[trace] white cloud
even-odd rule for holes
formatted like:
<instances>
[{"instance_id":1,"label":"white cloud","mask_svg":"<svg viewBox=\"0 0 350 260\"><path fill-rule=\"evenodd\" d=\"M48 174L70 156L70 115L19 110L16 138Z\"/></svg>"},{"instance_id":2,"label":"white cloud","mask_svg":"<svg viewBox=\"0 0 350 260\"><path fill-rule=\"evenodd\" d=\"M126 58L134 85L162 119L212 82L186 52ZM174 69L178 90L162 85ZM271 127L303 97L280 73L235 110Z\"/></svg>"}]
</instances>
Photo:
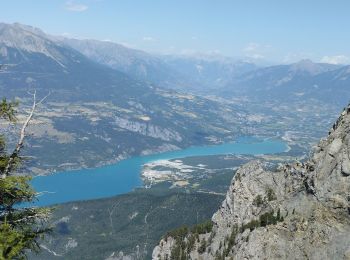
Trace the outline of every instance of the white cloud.
<instances>
[{"instance_id":1,"label":"white cloud","mask_svg":"<svg viewBox=\"0 0 350 260\"><path fill-rule=\"evenodd\" d=\"M285 55L282 60L282 63L287 64L288 64L300 61L301 60L309 59L310 60L316 60L317 58L314 53L310 52L295 52L291 53L291 52Z\"/></svg>"},{"instance_id":2,"label":"white cloud","mask_svg":"<svg viewBox=\"0 0 350 260\"><path fill-rule=\"evenodd\" d=\"M254 59L263 59L266 57L264 55L260 54L256 54L258 53L254 54L247 55L247 57Z\"/></svg>"},{"instance_id":3,"label":"white cloud","mask_svg":"<svg viewBox=\"0 0 350 260\"><path fill-rule=\"evenodd\" d=\"M124 47L136 49L138 48L136 45L131 43L122 41L120 43L119 41L116 43L123 45Z\"/></svg>"},{"instance_id":4,"label":"white cloud","mask_svg":"<svg viewBox=\"0 0 350 260\"><path fill-rule=\"evenodd\" d=\"M222 54L221 50L217 49L213 49L215 50L210 50L206 51L206 54L209 55L222 55Z\"/></svg>"},{"instance_id":5,"label":"white cloud","mask_svg":"<svg viewBox=\"0 0 350 260\"><path fill-rule=\"evenodd\" d=\"M156 41L156 39L150 36L145 36L141 39L144 41L152 42Z\"/></svg>"},{"instance_id":6,"label":"white cloud","mask_svg":"<svg viewBox=\"0 0 350 260\"><path fill-rule=\"evenodd\" d=\"M67 11L78 12L83 12L87 10L88 8L88 6L87 5L76 3L71 2L73 1L69 1L65 3L65 8Z\"/></svg>"},{"instance_id":7,"label":"white cloud","mask_svg":"<svg viewBox=\"0 0 350 260\"><path fill-rule=\"evenodd\" d=\"M215 56L222 55L222 52L220 50L216 49L213 50L199 51L196 49L181 49L179 53L180 55L193 56Z\"/></svg>"},{"instance_id":8,"label":"white cloud","mask_svg":"<svg viewBox=\"0 0 350 260\"><path fill-rule=\"evenodd\" d=\"M68 32L64 32L60 34L62 35L60 36L67 37L72 37L72 34Z\"/></svg>"},{"instance_id":9,"label":"white cloud","mask_svg":"<svg viewBox=\"0 0 350 260\"><path fill-rule=\"evenodd\" d=\"M333 56L326 56L322 57L321 62L326 63L339 65L337 64L346 64L350 63L350 58L344 55L337 55Z\"/></svg>"},{"instance_id":10,"label":"white cloud","mask_svg":"<svg viewBox=\"0 0 350 260\"><path fill-rule=\"evenodd\" d=\"M180 55L194 55L198 53L198 51L194 49L181 49L179 52Z\"/></svg>"},{"instance_id":11,"label":"white cloud","mask_svg":"<svg viewBox=\"0 0 350 260\"><path fill-rule=\"evenodd\" d=\"M248 44L243 50L243 51L247 53L247 52L250 53L248 52L253 52L257 51L260 47L261 46L257 43L252 42Z\"/></svg>"},{"instance_id":12,"label":"white cloud","mask_svg":"<svg viewBox=\"0 0 350 260\"><path fill-rule=\"evenodd\" d=\"M263 59L265 58L265 54L268 52L271 47L270 45L262 45L258 43L253 42L249 42L242 50L246 57L254 59Z\"/></svg>"}]
</instances>

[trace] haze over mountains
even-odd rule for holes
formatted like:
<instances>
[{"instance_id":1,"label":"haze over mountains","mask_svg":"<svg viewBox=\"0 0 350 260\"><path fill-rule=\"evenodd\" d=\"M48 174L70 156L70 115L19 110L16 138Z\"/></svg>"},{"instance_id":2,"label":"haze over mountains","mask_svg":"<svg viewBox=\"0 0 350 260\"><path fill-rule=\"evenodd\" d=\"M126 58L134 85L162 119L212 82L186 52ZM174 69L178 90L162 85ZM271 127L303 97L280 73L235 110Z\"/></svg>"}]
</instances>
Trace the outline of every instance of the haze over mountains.
<instances>
[{"instance_id":1,"label":"haze over mountains","mask_svg":"<svg viewBox=\"0 0 350 260\"><path fill-rule=\"evenodd\" d=\"M348 93L347 87L341 87L347 84L344 77L340 79L328 72L343 74L342 70L343 66L323 63L315 63L310 60L305 60L289 65L278 65L266 67L258 66L251 61L247 61L218 56L189 56L153 55L137 50L131 49L115 43L93 40L80 40L63 38L63 42L95 61L126 73L133 77L155 83L161 87L204 94L212 94L230 98L236 95L245 95L254 96L263 94L267 97L275 98L279 95L287 94L296 97L304 96L308 98L326 98L330 89L335 90L335 97L333 101L342 102L341 97Z\"/></svg>"},{"instance_id":2,"label":"haze over mountains","mask_svg":"<svg viewBox=\"0 0 350 260\"><path fill-rule=\"evenodd\" d=\"M2 73L2 78L8 90L12 90L17 91L26 87L30 87L34 86L38 89L49 90L54 90L66 99L71 99L75 96L82 98L91 99L91 94L86 91L92 91L97 99L102 95L113 95L114 87L119 87L119 95L128 90L132 91L134 87L141 95L147 88L147 86L139 87L138 83L122 73L97 64L79 52L46 35L38 29L17 24L11 25L2 24L0 28L1 63L6 64L6 70ZM104 88L108 88L109 91L100 91Z\"/></svg>"},{"instance_id":3,"label":"haze over mountains","mask_svg":"<svg viewBox=\"0 0 350 260\"><path fill-rule=\"evenodd\" d=\"M76 79L82 75L82 66L87 71L95 71L93 77L98 77L99 71L103 68L96 69L94 62L104 65L113 69L113 73L105 68L104 73L113 74L117 77L126 79L120 72L124 73L133 79L155 84L159 87L204 94L212 94L227 97L238 95L254 96L263 94L267 97L274 98L287 94L292 98L315 98L326 99L331 91L333 102L345 103L343 97L349 94L348 88L350 67L323 63L315 63L309 60L305 60L289 65L279 65L267 67L260 67L249 61L217 56L177 56L149 54L143 51L132 49L116 43L105 41L72 39L56 36L47 35L39 29L19 24L0 24L1 57L1 62L16 64L11 71L26 67L26 70L36 70L36 72L61 73L68 75L67 80L69 80L69 74L73 74ZM79 78L77 82L81 80L90 81L91 73L86 73L83 78ZM30 58L36 60L37 64L29 63ZM117 84L123 85L121 81Z\"/></svg>"},{"instance_id":4,"label":"haze over mountains","mask_svg":"<svg viewBox=\"0 0 350 260\"><path fill-rule=\"evenodd\" d=\"M69 165L73 168L86 167L94 167L98 163L107 163L132 155L176 149L194 145L208 144L232 140L240 136L253 134L263 136L269 135L282 137L284 129L274 123L282 124L284 128L293 124L295 117L301 116L311 122L316 119L314 113L310 113L319 102L323 102L323 106L327 111L327 120L331 120L328 113L332 114L346 103L350 95L348 87L350 67L320 63L304 60L294 64L260 67L249 61L216 56L162 56L128 48L118 44L104 41L68 39L63 37L48 35L39 29L26 25L1 23L0 28L0 58L1 68L0 91L8 97L20 97L24 103L29 102L28 90L36 89L42 96L51 92L45 111L39 118L39 124L32 126L39 128L41 123L49 124L54 131L39 134L41 147L55 144L57 149L63 151L67 149L75 154L68 163L65 158L58 158L51 154L42 154L38 148L37 155L45 161L42 165ZM292 120L286 116L284 107L276 108L282 104L288 105L288 109L303 110L303 115L291 112ZM83 153L73 148L78 144L87 153Z\"/></svg>"},{"instance_id":5,"label":"haze over mountains","mask_svg":"<svg viewBox=\"0 0 350 260\"><path fill-rule=\"evenodd\" d=\"M267 98L281 98L290 100L297 99L313 98L322 100L327 102L346 103L349 95L349 88L347 87L349 83L349 66L344 66L320 63L314 63L309 60L304 60L290 65L281 65L258 69L245 74L232 80L222 91L225 95L240 94L261 97L262 93Z\"/></svg>"},{"instance_id":6,"label":"haze over mountains","mask_svg":"<svg viewBox=\"0 0 350 260\"><path fill-rule=\"evenodd\" d=\"M53 131L34 131L40 138L40 146L48 147L55 143L58 151L70 150L73 154L70 162L46 152L38 156L51 165L71 165L71 167L92 167L99 163L117 160L126 156L172 149L192 145L207 143L222 139L232 140L243 128L238 126L240 121L245 121L245 113L236 105L196 96L165 90L154 85L151 80L145 81L96 62L90 59L53 36L47 35L38 29L18 24L0 24L0 61L2 65L0 86L0 91L8 97L20 97L26 105L26 98L30 100L29 90L35 89L42 95L51 94L43 114L38 117L39 123L33 126L42 129L39 122L49 124ZM75 149L76 145L80 147L79 151Z\"/></svg>"},{"instance_id":7,"label":"haze over mountains","mask_svg":"<svg viewBox=\"0 0 350 260\"><path fill-rule=\"evenodd\" d=\"M63 39L65 43L95 61L126 73L137 78L155 83L162 87L170 88L204 94L212 94L227 97L232 97L236 95L247 95L251 97L263 94L268 98L279 98L287 94L289 99L314 98L337 103L346 103L349 94L348 85L350 66L337 65L324 63L315 63L310 60L304 60L288 65L277 65L265 67L258 66L251 61L240 60L218 56L170 56L152 55L138 50L130 49L116 43L91 40ZM332 98L329 100L329 92L332 92Z\"/></svg>"},{"instance_id":8,"label":"haze over mountains","mask_svg":"<svg viewBox=\"0 0 350 260\"><path fill-rule=\"evenodd\" d=\"M149 54L145 52L128 48L112 42L92 40L82 40L62 38L62 42L79 51L96 62L106 65L112 68L126 73L135 78L152 82L162 87L188 91L197 91L214 88L218 86L224 86L227 79L245 72L255 69L257 66L250 62L237 60L236 59L216 56L189 56L161 55Z\"/></svg>"},{"instance_id":9,"label":"haze over mountains","mask_svg":"<svg viewBox=\"0 0 350 260\"><path fill-rule=\"evenodd\" d=\"M232 97L236 95L246 95L253 97L263 94L267 98L279 98L287 94L289 100L304 98L318 98L325 101L330 101L340 104L346 102L350 91L347 87L350 68L346 66L322 63L315 63L310 60L305 60L289 65L278 65L267 67L260 67L252 62L221 57L189 56L168 56L152 55L136 50L130 49L114 43L89 40L64 39L65 43L79 51L95 61L126 73L137 78L155 83L163 87L204 94L212 94L227 97ZM328 99L331 92L332 98Z\"/></svg>"}]
</instances>

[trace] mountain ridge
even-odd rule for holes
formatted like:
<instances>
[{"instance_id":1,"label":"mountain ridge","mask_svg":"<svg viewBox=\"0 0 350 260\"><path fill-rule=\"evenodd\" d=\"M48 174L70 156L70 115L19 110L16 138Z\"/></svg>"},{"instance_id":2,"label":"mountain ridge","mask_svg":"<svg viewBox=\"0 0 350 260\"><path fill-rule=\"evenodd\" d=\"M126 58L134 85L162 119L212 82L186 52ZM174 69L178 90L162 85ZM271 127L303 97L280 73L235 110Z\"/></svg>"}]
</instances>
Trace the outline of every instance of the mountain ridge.
<instances>
[{"instance_id":1,"label":"mountain ridge","mask_svg":"<svg viewBox=\"0 0 350 260\"><path fill-rule=\"evenodd\" d=\"M336 65L321 63L314 63L310 61L306 60L287 65L278 65L254 70L233 79L222 88L218 90L218 95L232 97L236 95L247 96L253 99L258 97L266 101L277 99L291 102L309 99L317 99L323 102L332 103L339 105L347 102L350 94L350 90L347 86L350 84L349 71L349 65ZM343 78L335 77L342 74Z\"/></svg>"},{"instance_id":2,"label":"mountain ridge","mask_svg":"<svg viewBox=\"0 0 350 260\"><path fill-rule=\"evenodd\" d=\"M208 56L192 55L157 55L134 49L113 42L90 39L78 39L49 35L37 28L16 23L12 24L1 23L0 29L9 28L23 30L28 34L40 36L40 39L36 39L36 46L28 45L31 40L23 41L26 37L10 39L5 42L10 46L22 46L23 50L35 51L52 57L60 65L65 67L64 60L56 49L47 48L42 42L43 39L63 48L69 48L76 51L95 62L123 73L135 79L165 88L202 94L217 95L232 97L238 94L251 96L263 94L272 98L280 97L285 93L295 98L295 96L316 97L326 100L327 94L331 89L335 88L335 98L338 103L345 103L341 97L348 92L346 88L342 86L344 79L330 78L333 72L340 71L345 65L337 65L313 62L306 59L291 64L267 66L262 67L249 60L231 58L214 55ZM0 42L4 43L4 38L7 34L2 33L0 35ZM7 50L2 47L0 53L3 57ZM321 90L312 88L317 85L322 86ZM327 81L328 86L324 86L323 81Z\"/></svg>"},{"instance_id":3,"label":"mountain ridge","mask_svg":"<svg viewBox=\"0 0 350 260\"><path fill-rule=\"evenodd\" d=\"M36 124L32 124L33 133L40 145L36 144L31 152L51 166L70 165L75 168L91 168L102 163L118 161L123 158L148 152L161 152L194 145L215 143L234 139L244 128L238 128L239 122L244 121L245 111L237 105L225 103L199 96L163 89L152 83L146 82L91 60L78 51L55 40L50 36L34 28L16 24L14 25L2 24L2 31L8 31L0 34L0 63L5 65L1 66L0 75L0 92L8 98L19 98L24 106L31 102L29 92L36 90L39 95L51 94L43 105ZM71 157L58 157L53 154L41 151L41 147L50 147L54 144L57 151L64 153L67 149L73 153ZM50 131L43 132L42 125L46 126ZM75 146L87 151L83 153L73 147ZM226 111L232 111L229 116Z\"/></svg>"}]
</instances>

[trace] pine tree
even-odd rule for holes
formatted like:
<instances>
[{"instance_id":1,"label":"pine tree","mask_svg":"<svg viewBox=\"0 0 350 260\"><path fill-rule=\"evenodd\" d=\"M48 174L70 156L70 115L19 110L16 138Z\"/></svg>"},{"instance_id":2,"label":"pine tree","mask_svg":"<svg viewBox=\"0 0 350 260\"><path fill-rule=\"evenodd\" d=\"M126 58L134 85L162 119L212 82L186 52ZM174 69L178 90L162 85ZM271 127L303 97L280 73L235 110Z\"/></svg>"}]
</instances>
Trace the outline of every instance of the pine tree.
<instances>
[{"instance_id":1,"label":"pine tree","mask_svg":"<svg viewBox=\"0 0 350 260\"><path fill-rule=\"evenodd\" d=\"M20 153L23 145L27 127L32 117L37 105L41 103L44 99L37 102L35 92L33 95L34 100L32 108L21 129L19 140L15 148L12 153L8 153L4 134L0 136L0 260L11 259L26 259L26 254L29 250L38 252L40 248L38 241L45 234L49 232L49 228L46 227L47 220L50 215L50 210L45 208L28 207L27 205L35 200L37 194L30 185L30 177L16 175L15 171L18 167L21 161ZM9 102L4 98L0 103L0 120L12 123L17 123L16 113L17 102Z\"/></svg>"}]
</instances>

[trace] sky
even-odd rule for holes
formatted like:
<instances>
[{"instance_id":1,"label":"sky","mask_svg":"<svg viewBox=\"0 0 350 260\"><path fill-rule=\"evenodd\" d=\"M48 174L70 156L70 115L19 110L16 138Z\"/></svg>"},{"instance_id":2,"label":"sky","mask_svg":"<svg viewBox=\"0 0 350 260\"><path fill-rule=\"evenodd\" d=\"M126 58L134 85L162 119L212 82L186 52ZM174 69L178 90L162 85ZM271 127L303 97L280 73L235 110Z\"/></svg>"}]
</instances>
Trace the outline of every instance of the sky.
<instances>
[{"instance_id":1,"label":"sky","mask_svg":"<svg viewBox=\"0 0 350 260\"><path fill-rule=\"evenodd\" d=\"M350 64L350 35L348 31L350 26L350 0L344 0L237 0L57 0L0 0L0 22L10 23L17 22L37 27L51 34L77 38L88 38L111 41L153 53L168 54L211 54L235 57L243 57L276 63L289 63L304 59L310 59L319 62Z\"/></svg>"}]
</instances>

